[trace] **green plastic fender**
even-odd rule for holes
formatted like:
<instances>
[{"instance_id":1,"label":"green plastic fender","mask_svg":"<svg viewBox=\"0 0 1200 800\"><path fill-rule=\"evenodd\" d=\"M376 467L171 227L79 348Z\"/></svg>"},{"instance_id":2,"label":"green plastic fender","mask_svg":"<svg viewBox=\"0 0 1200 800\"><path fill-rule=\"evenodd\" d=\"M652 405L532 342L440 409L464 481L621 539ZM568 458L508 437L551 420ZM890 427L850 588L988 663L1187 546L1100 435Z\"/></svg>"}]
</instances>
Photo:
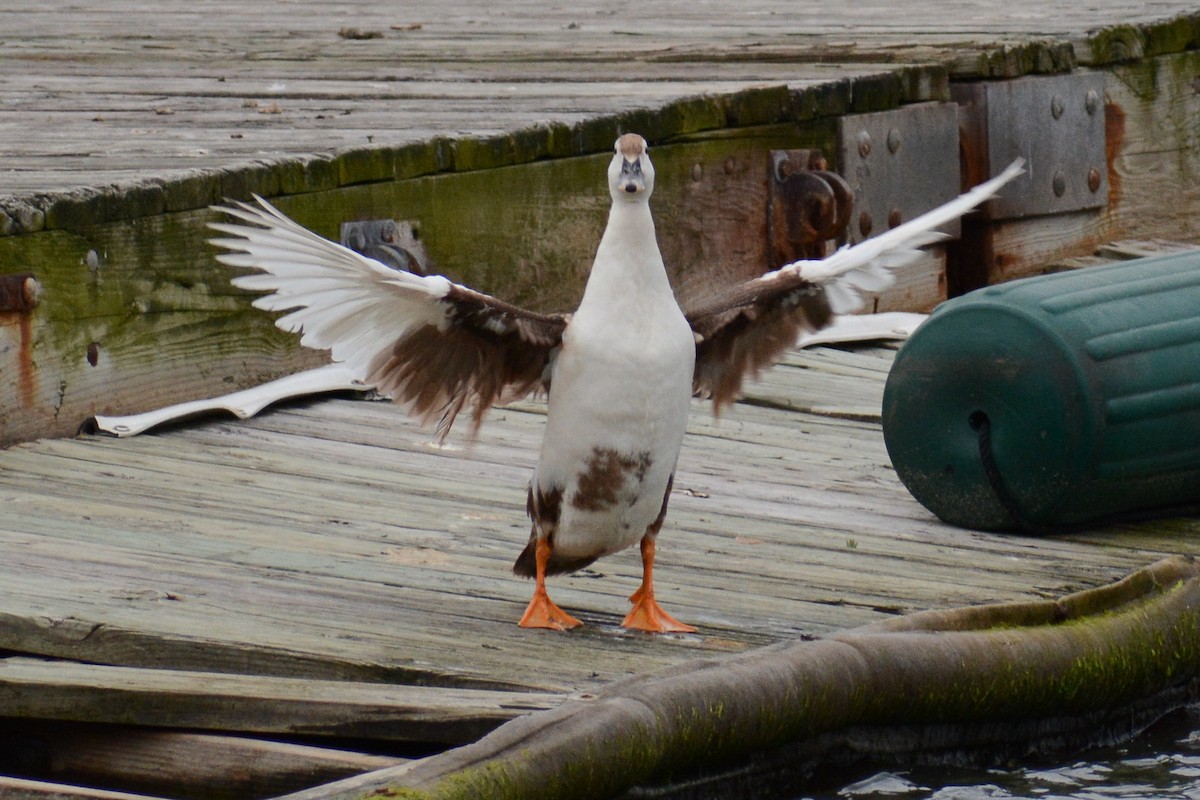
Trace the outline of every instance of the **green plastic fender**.
<instances>
[{"instance_id":1,"label":"green plastic fender","mask_svg":"<svg viewBox=\"0 0 1200 800\"><path fill-rule=\"evenodd\" d=\"M888 451L899 478L919 502L947 523L984 530L1052 528L1137 510L1200 504L1200 253L1183 253L1032 278L980 290L942 304L900 350L888 378L883 399L883 430Z\"/></svg>"}]
</instances>

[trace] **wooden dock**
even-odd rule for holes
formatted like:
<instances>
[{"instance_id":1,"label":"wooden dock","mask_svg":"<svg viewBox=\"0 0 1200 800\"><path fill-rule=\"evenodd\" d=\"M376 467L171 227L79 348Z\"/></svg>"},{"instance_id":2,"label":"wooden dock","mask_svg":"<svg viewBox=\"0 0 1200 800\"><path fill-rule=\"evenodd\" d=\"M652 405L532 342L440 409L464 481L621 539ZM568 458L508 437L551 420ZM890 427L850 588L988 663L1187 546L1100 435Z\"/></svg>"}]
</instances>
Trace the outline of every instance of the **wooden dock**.
<instances>
[{"instance_id":1,"label":"wooden dock","mask_svg":"<svg viewBox=\"0 0 1200 800\"><path fill-rule=\"evenodd\" d=\"M1100 1L1061 9L1030 1L959 4L952 19L940 3L832 8L811 3L672 4L663 0L592 7L464 0L445 7L373 4L197 2L48 4L14 0L0 11L0 442L0 589L0 742L37 743L36 758L13 746L0 760L1 797L100 797L67 781L164 797L269 797L475 740L503 722L652 669L827 633L925 609L1051 597L1108 583L1167 554L1200 552L1200 525L1192 518L1107 526L1051 537L973 533L938 523L900 485L883 446L878 408L892 347L815 348L790 355L717 422L697 400L659 550L658 591L666 608L700 632L652 638L618 628L641 570L632 551L551 583L554 598L586 625L566 635L515 627L532 587L509 571L528 534L523 496L541 436L543 408L535 401L495 410L475 443L454 437L444 449L394 406L349 395L295 402L244 422L214 417L126 439L72 435L93 413L123 414L240 388L323 361L300 349L232 289L204 243L209 204L260 192L327 236L345 219L417 218L440 269L512 300L567 308L578 291L606 204L596 171L617 130L639 130L651 140L661 177L654 207L662 245L683 298L761 268L766 155L775 147L829 149L839 118L953 99L955 86L1075 72L1104 75L1105 207L1001 221L976 242L977 271L991 281L1026 275L1124 237L1199 241L1200 16L1189 3ZM921 303L946 293L947 255L935 248Z\"/></svg>"},{"instance_id":2,"label":"wooden dock","mask_svg":"<svg viewBox=\"0 0 1200 800\"><path fill-rule=\"evenodd\" d=\"M698 635L648 636L618 628L640 573L635 553L623 553L552 584L555 598L587 624L569 635L515 627L531 587L509 570L528 533L522 494L537 452L543 410L534 402L495 411L475 444L454 440L444 450L391 404L346 398L297 403L244 422L213 419L126 439L91 436L18 445L0 453L0 540L7 555L1 567L0 649L25 656L0 667L0 689L8 716L266 736L336 744L364 739L427 748L471 741L501 722L642 671L828 632L925 609L1051 597L1107 583L1166 554L1200 552L1200 525L1194 520L1167 520L1046 538L975 533L940 524L904 491L889 464L876 415L891 348L816 349L791 355L717 423L697 400L660 546L660 597L675 614L699 627Z\"/></svg>"},{"instance_id":3,"label":"wooden dock","mask_svg":"<svg viewBox=\"0 0 1200 800\"><path fill-rule=\"evenodd\" d=\"M576 300L606 211L602 163L618 132L635 129L651 141L660 177L654 199L660 242L682 300L694 300L709 284L744 278L765 269L770 151L813 151L835 168L851 173L837 142L839 124L919 104L956 105L971 87L1067 75L1102 75L1104 148L1093 167L1104 207L1000 220L968 240L952 260L938 251L884 306L927 310L953 290L1034 273L1050 261L1087 254L1100 243L1127 238L1199 239L1200 161L1195 144L1200 24L1188 3L1159 1L1131 7L1111 0L1064 10L1025 0L998 9L976 2L948 20L940 3L921 3L898 14L886 3L843 9L755 0L736 7L643 2L634 16L617 4L579 9L518 1L496 7L473 0L434 9L294 0L270 9L231 2L163 2L150 15L129 3L83 2L65 6L17 0L0 13L0 372L0 444L71 432L93 414L127 414L250 386L319 363L249 307L205 244L210 204L259 193L322 234L338 238L339 223L364 219L413 219L437 268L483 291L540 308L570 308ZM954 142L911 163L954 168L965 157L964 185L980 182L984 159ZM1054 119L1039 103L1036 126Z\"/></svg>"}]
</instances>

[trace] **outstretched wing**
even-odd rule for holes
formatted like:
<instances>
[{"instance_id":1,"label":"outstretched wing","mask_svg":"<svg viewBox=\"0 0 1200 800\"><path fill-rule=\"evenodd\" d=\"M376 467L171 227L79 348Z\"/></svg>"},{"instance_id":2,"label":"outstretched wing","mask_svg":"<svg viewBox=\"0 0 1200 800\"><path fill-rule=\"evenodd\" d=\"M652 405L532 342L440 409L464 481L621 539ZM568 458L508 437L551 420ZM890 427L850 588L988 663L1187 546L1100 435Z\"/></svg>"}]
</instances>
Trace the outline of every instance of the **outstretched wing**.
<instances>
[{"instance_id":1,"label":"outstretched wing","mask_svg":"<svg viewBox=\"0 0 1200 800\"><path fill-rule=\"evenodd\" d=\"M894 282L893 271L918 259L922 247L944 238L935 228L962 215L989 198L1024 169L1020 158L997 176L949 202L883 234L838 251L825 260L798 261L736 286L720 297L686 313L698 340L693 390L700 396L713 398L715 411L736 399L746 375L755 376L795 342L802 331L819 329L827 325L835 314L855 312L863 303L860 292L882 290Z\"/></svg>"},{"instance_id":2,"label":"outstretched wing","mask_svg":"<svg viewBox=\"0 0 1200 800\"><path fill-rule=\"evenodd\" d=\"M489 407L548 386L551 366L569 317L528 311L455 283L442 276L420 276L390 268L303 228L257 196L256 204L242 203L215 209L247 224L213 222L210 227L227 235L211 242L227 251L216 258L226 265L259 271L232 279L237 287L270 293L253 301L255 306L272 311L288 311L275 323L284 330L301 333L304 346L330 350L335 361L344 362L355 375L425 419L441 414L437 432L444 437L461 409L473 405L473 423L477 429Z\"/></svg>"}]
</instances>

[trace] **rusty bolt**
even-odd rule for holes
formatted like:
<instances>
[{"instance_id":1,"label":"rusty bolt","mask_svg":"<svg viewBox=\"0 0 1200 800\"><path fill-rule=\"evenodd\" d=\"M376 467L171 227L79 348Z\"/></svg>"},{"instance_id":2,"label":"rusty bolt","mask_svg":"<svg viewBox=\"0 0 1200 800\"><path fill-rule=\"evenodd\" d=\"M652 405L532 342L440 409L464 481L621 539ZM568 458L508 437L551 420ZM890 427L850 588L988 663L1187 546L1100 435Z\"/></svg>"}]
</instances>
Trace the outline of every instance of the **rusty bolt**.
<instances>
[{"instance_id":1,"label":"rusty bolt","mask_svg":"<svg viewBox=\"0 0 1200 800\"><path fill-rule=\"evenodd\" d=\"M36 279L31 276L26 278L23 284L22 289L23 298L27 308L30 310L37 306L43 289Z\"/></svg>"},{"instance_id":2,"label":"rusty bolt","mask_svg":"<svg viewBox=\"0 0 1200 800\"><path fill-rule=\"evenodd\" d=\"M857 146L860 157L865 158L870 154L872 145L870 134L865 130L860 132L857 138Z\"/></svg>"},{"instance_id":3,"label":"rusty bolt","mask_svg":"<svg viewBox=\"0 0 1200 800\"><path fill-rule=\"evenodd\" d=\"M860 234L865 240L870 234L873 227L873 221L871 215L865 210L860 213L858 224Z\"/></svg>"},{"instance_id":4,"label":"rusty bolt","mask_svg":"<svg viewBox=\"0 0 1200 800\"><path fill-rule=\"evenodd\" d=\"M896 128L891 128L887 135L887 146L890 153L895 154L901 146L901 136L900 131Z\"/></svg>"},{"instance_id":5,"label":"rusty bolt","mask_svg":"<svg viewBox=\"0 0 1200 800\"><path fill-rule=\"evenodd\" d=\"M724 172L728 175L732 175L736 168L736 162L732 156L726 159L723 166L724 168Z\"/></svg>"},{"instance_id":6,"label":"rusty bolt","mask_svg":"<svg viewBox=\"0 0 1200 800\"><path fill-rule=\"evenodd\" d=\"M1085 109L1089 115L1094 115L1100 106L1100 98L1098 92L1093 89L1087 92L1085 96Z\"/></svg>"},{"instance_id":7,"label":"rusty bolt","mask_svg":"<svg viewBox=\"0 0 1200 800\"><path fill-rule=\"evenodd\" d=\"M1057 120L1063 115L1065 108L1065 104L1062 97L1059 95L1054 95L1051 101L1051 113L1053 118Z\"/></svg>"},{"instance_id":8,"label":"rusty bolt","mask_svg":"<svg viewBox=\"0 0 1200 800\"><path fill-rule=\"evenodd\" d=\"M37 306L41 293L41 286L31 274L22 273L9 275L0 275L0 312L30 312Z\"/></svg>"},{"instance_id":9,"label":"rusty bolt","mask_svg":"<svg viewBox=\"0 0 1200 800\"><path fill-rule=\"evenodd\" d=\"M1066 190L1066 178L1063 172L1061 170L1056 172L1052 180L1052 188L1056 197L1063 197Z\"/></svg>"},{"instance_id":10,"label":"rusty bolt","mask_svg":"<svg viewBox=\"0 0 1200 800\"><path fill-rule=\"evenodd\" d=\"M890 230L897 227L902 223L902 211L898 208L894 208L890 210L888 217L888 226Z\"/></svg>"},{"instance_id":11,"label":"rusty bolt","mask_svg":"<svg viewBox=\"0 0 1200 800\"><path fill-rule=\"evenodd\" d=\"M1098 191L1100 187L1102 177L1100 171L1094 167L1089 169L1087 177L1087 184L1090 191L1094 193Z\"/></svg>"},{"instance_id":12,"label":"rusty bolt","mask_svg":"<svg viewBox=\"0 0 1200 800\"><path fill-rule=\"evenodd\" d=\"M89 364L94 367L98 364L99 356L99 344L93 341L88 346L86 352L86 359Z\"/></svg>"}]
</instances>

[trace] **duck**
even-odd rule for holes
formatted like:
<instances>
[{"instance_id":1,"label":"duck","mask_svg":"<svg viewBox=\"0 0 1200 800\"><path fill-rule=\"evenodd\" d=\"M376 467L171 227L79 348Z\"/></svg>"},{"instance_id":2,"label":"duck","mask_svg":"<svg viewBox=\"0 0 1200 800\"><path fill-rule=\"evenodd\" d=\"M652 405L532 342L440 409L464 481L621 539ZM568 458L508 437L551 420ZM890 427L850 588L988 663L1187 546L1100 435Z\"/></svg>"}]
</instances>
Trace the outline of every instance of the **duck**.
<instances>
[{"instance_id":1,"label":"duck","mask_svg":"<svg viewBox=\"0 0 1200 800\"><path fill-rule=\"evenodd\" d=\"M275 322L308 347L327 350L364 382L429 424L443 440L462 412L468 411L474 437L490 408L541 392L548 398L544 436L525 500L531 532L512 569L516 575L534 579L534 591L518 625L566 632L583 623L550 600L546 578L576 571L638 543L643 575L621 627L655 633L693 633L697 629L672 617L656 600L654 578L657 539L665 520L693 396L711 399L714 414L737 399L743 382L772 364L803 332L817 330L862 305L862 294L887 288L895 271L917 259L921 248L943 237L936 228L972 210L1020 172L1020 162L952 201L876 237L840 249L825 259L796 261L721 291L702 305L684 310L676 300L658 245L650 203L656 177L646 140L634 132L617 137L606 174L611 206L581 300L573 313L543 313L525 309L435 274L422 275L395 269L322 237L296 223L260 197L213 208L231 219L211 222L220 263L245 271L231 279L238 288L261 293L252 303L262 310L284 313Z\"/></svg>"}]
</instances>

